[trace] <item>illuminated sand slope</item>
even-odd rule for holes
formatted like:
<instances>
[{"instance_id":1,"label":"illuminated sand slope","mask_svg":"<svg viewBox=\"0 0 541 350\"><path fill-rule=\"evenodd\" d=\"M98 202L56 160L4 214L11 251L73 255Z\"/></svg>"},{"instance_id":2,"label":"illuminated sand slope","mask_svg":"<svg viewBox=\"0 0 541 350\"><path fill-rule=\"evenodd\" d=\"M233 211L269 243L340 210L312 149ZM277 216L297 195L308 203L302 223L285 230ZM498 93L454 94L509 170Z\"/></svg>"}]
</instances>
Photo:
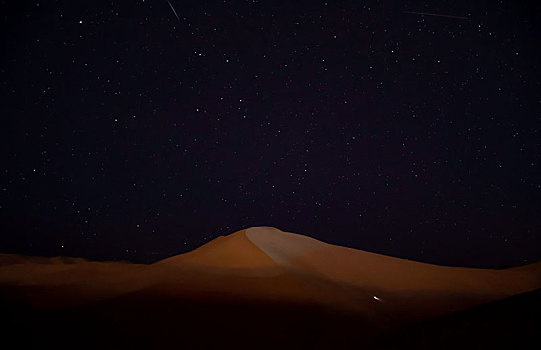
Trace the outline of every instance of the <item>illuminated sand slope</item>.
<instances>
[{"instance_id":1,"label":"illuminated sand slope","mask_svg":"<svg viewBox=\"0 0 541 350\"><path fill-rule=\"evenodd\" d=\"M272 283L264 290L243 286L234 293L258 296L306 299L325 305L364 312L368 315L383 313L386 317L395 314L414 318L460 310L478 304L541 288L541 263L515 268L500 270L448 267L421 263L328 244L309 237L283 231L270 227L256 227L239 231L229 236L221 237L189 253L162 260L154 265L172 268L185 269L189 267L222 275L249 276L256 280L273 279L279 283Z\"/></svg>"},{"instance_id":2,"label":"illuminated sand slope","mask_svg":"<svg viewBox=\"0 0 541 350\"><path fill-rule=\"evenodd\" d=\"M169 337L181 336L178 330L162 335L163 329L186 329L191 335L212 324L217 328L226 329L231 320L246 328L255 327L251 334L262 332L261 325L270 324L272 329L282 329L280 335L288 341L303 334L300 330L288 333L300 324L310 330L310 334L341 325L336 332L349 332L359 339L373 337L418 322L541 288L541 263L503 270L445 267L411 261L328 244L308 237L268 227L255 227L217 238L191 252L171 257L150 265L115 262L92 262L75 258L45 258L0 254L0 302L11 307L16 300L27 309L58 314L85 315L109 322L109 328L122 324L126 332L135 329L145 329L153 343L159 338L166 347ZM155 326L157 330L153 333L148 330Z\"/></svg>"}]
</instances>

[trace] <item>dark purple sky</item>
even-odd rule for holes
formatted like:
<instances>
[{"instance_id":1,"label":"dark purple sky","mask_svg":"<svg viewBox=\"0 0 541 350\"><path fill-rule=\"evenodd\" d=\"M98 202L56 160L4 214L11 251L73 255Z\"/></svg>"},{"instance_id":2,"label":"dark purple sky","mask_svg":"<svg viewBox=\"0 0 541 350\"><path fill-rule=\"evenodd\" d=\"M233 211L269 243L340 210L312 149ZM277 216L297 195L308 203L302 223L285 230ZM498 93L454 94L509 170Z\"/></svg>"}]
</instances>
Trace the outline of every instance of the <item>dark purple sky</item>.
<instances>
[{"instance_id":1,"label":"dark purple sky","mask_svg":"<svg viewBox=\"0 0 541 350\"><path fill-rule=\"evenodd\" d=\"M0 251L42 255L65 255L147 262L191 250L214 238L250 226L273 226L333 243L395 256L441 264L494 267L524 264L541 259L540 111L540 48L538 44L541 11L519 1L478 1L466 3L453 1L353 1L349 2L275 1L170 2L179 16L178 20L167 1L63 1L1 2L1 94ZM411 11L463 17L467 19L405 13Z\"/></svg>"}]
</instances>

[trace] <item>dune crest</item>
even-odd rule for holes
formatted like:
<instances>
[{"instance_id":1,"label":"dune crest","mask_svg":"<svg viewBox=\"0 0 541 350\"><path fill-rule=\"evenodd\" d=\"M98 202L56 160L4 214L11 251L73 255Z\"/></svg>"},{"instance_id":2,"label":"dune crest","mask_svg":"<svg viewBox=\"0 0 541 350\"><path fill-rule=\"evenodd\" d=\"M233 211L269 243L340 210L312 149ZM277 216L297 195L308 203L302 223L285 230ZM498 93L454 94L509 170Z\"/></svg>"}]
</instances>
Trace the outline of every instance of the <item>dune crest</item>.
<instances>
[{"instance_id":1,"label":"dune crest","mask_svg":"<svg viewBox=\"0 0 541 350\"><path fill-rule=\"evenodd\" d=\"M327 244L312 238L282 231L276 228L270 227L253 227L245 230L245 235L249 240L266 254L275 262L279 264L291 264L304 256L323 250Z\"/></svg>"}]
</instances>

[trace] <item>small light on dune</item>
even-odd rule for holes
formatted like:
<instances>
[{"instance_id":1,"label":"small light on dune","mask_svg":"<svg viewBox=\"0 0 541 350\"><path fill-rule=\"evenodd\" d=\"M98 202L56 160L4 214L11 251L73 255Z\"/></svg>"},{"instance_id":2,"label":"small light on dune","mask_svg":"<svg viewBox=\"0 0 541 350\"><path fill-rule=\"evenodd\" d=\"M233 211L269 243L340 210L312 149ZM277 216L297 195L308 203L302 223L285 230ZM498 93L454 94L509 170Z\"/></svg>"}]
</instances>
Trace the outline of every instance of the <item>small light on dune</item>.
<instances>
[{"instance_id":1,"label":"small light on dune","mask_svg":"<svg viewBox=\"0 0 541 350\"><path fill-rule=\"evenodd\" d=\"M383 300L378 297L374 295L373 298L377 301L381 301Z\"/></svg>"}]
</instances>

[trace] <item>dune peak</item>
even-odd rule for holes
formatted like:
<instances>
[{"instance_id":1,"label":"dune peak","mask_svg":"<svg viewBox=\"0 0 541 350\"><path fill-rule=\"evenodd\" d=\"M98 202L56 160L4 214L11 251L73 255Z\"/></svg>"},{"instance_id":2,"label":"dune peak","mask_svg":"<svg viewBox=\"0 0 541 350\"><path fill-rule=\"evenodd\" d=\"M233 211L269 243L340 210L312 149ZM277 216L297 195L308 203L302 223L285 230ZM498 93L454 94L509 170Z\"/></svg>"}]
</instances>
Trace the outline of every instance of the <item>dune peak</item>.
<instances>
[{"instance_id":1,"label":"dune peak","mask_svg":"<svg viewBox=\"0 0 541 350\"><path fill-rule=\"evenodd\" d=\"M279 264L289 263L297 258L322 249L326 244L310 237L289 232L285 232L273 227L253 227L245 230L245 236L256 246L260 249L274 261Z\"/></svg>"},{"instance_id":2,"label":"dune peak","mask_svg":"<svg viewBox=\"0 0 541 350\"><path fill-rule=\"evenodd\" d=\"M254 226L246 229L245 230L245 231L249 231L248 230L252 232L252 234L256 234L260 232L283 232L283 231L275 227L269 226Z\"/></svg>"}]
</instances>

